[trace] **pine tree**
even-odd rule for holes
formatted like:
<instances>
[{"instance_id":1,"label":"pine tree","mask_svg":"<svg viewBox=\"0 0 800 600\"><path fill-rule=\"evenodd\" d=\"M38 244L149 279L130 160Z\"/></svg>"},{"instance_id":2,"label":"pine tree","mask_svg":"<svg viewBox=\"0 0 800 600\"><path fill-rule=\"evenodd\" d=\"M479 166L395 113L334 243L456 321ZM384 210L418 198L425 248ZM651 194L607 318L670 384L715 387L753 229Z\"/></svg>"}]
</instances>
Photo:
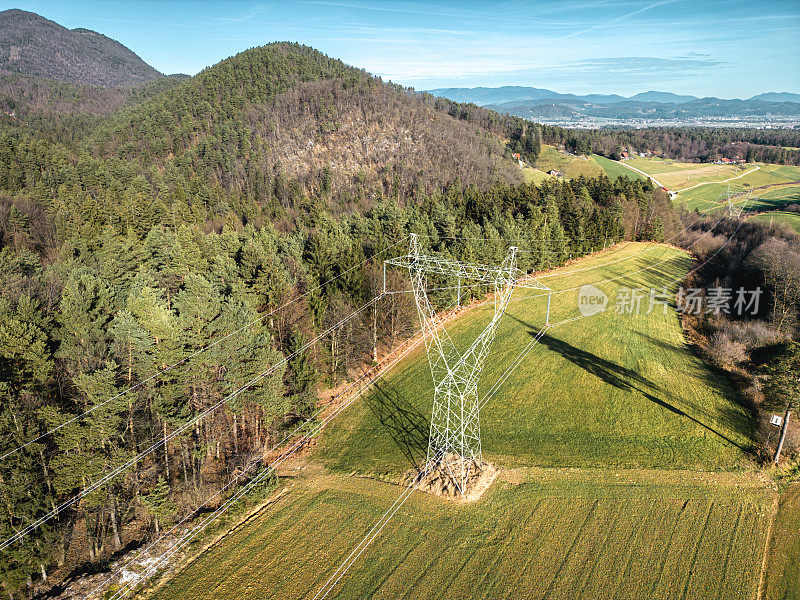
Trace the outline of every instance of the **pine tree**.
<instances>
[{"instance_id":1,"label":"pine tree","mask_svg":"<svg viewBox=\"0 0 800 600\"><path fill-rule=\"evenodd\" d=\"M146 512L151 518L154 524L156 535L159 535L161 526L177 512L177 507L170 499L170 486L161 475L147 494L140 496L139 500L143 506Z\"/></svg>"}]
</instances>

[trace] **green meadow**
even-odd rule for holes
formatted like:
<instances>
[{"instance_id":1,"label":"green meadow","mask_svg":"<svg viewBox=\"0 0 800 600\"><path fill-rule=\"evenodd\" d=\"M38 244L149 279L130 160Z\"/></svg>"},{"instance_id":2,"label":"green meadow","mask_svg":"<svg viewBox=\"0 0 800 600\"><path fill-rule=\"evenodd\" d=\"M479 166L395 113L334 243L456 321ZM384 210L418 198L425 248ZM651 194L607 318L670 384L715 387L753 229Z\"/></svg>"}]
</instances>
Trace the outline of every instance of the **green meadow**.
<instances>
[{"instance_id":1,"label":"green meadow","mask_svg":"<svg viewBox=\"0 0 800 600\"><path fill-rule=\"evenodd\" d=\"M687 254L671 247L632 242L564 268L541 280L553 290L551 324L580 316L577 287L593 283L609 297L609 311L551 327L485 405L481 415L483 456L503 466L736 469L747 463L749 441L754 425L752 414L725 379L702 362L685 344L675 311L659 306L647 315L648 299L641 302L642 315L620 314L614 311L616 294L624 288L673 289L692 263ZM393 477L424 459L433 385L424 351L420 349L383 378L372 393L346 411L321 441L318 458L335 471ZM540 293L518 288L500 324L478 391L482 398L545 324L546 298ZM466 347L486 324L494 308L486 305L471 309L456 321L449 333L457 346Z\"/></svg>"},{"instance_id":2,"label":"green meadow","mask_svg":"<svg viewBox=\"0 0 800 600\"><path fill-rule=\"evenodd\" d=\"M749 219L754 221L768 224L779 223L789 226L799 233L800 233L800 213L789 212L776 210L755 215Z\"/></svg>"},{"instance_id":3,"label":"green meadow","mask_svg":"<svg viewBox=\"0 0 800 600\"><path fill-rule=\"evenodd\" d=\"M622 163L597 155L592 155L592 157L597 164L601 167L609 178L614 179L623 176L633 179L644 179L644 176L628 168Z\"/></svg>"},{"instance_id":4,"label":"green meadow","mask_svg":"<svg viewBox=\"0 0 800 600\"><path fill-rule=\"evenodd\" d=\"M525 599L750 600L756 597L768 522L772 517L771 494L753 478L680 472L667 479L660 473L591 472L534 470L498 480L480 500L465 504L415 491L325 597L333 599ZM287 493L244 526L234 530L150 596L159 600L216 600L220 598L298 600L315 598L329 579L401 494L403 488L373 480L300 473L293 478ZM783 590L790 575L784 570L775 576Z\"/></svg>"}]
</instances>

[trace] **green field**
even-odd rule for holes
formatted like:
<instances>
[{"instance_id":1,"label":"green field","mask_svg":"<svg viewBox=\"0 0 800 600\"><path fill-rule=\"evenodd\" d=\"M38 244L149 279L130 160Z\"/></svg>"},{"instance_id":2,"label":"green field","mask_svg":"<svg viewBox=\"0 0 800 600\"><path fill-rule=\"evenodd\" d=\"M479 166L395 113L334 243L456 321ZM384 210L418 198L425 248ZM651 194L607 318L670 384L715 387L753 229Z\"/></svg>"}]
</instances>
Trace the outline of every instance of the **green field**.
<instances>
[{"instance_id":1,"label":"green field","mask_svg":"<svg viewBox=\"0 0 800 600\"><path fill-rule=\"evenodd\" d=\"M772 501L768 493L750 479L737 476L701 484L691 472L664 482L659 474L545 472L533 471L522 481L499 480L478 502L466 505L415 492L331 592L329 598L377 598L594 599L601 598L750 600L755 597ZM153 596L165 600L312 598L400 494L401 487L355 478L300 475L284 497L194 561Z\"/></svg>"},{"instance_id":2,"label":"green field","mask_svg":"<svg viewBox=\"0 0 800 600\"><path fill-rule=\"evenodd\" d=\"M652 158L634 158L626 160L625 164L636 168L655 177L662 184L672 190L678 190L705 182L722 181L739 175L754 167L750 165L743 168L737 165L719 165L704 163L688 163L650 157Z\"/></svg>"},{"instance_id":3,"label":"green field","mask_svg":"<svg viewBox=\"0 0 800 600\"><path fill-rule=\"evenodd\" d=\"M534 166L538 170L546 173L553 169L560 171L564 174L564 178L569 179L577 177L581 175L588 177L595 177L601 174L603 170L591 157L581 156L573 156L559 152L554 146L543 145L539 156Z\"/></svg>"},{"instance_id":4,"label":"green field","mask_svg":"<svg viewBox=\"0 0 800 600\"><path fill-rule=\"evenodd\" d=\"M704 166L702 163L687 163L669 159L664 159L653 157L641 158L637 157L626 160L626 163L650 175L654 175L700 169Z\"/></svg>"},{"instance_id":5,"label":"green field","mask_svg":"<svg viewBox=\"0 0 800 600\"><path fill-rule=\"evenodd\" d=\"M483 456L504 466L573 466L722 469L735 469L745 463L754 421L728 382L709 368L684 345L683 334L674 312L658 309L647 315L617 314L612 311L551 328L508 379L481 413ZM387 476L398 474L424 458L432 392L430 372L422 350L382 379L375 392L346 411L322 441L319 456L332 470ZM670 247L633 243L584 260L543 281L555 291L551 319L553 323L580 315L577 306L577 286L618 277L622 280L598 285L614 301L618 287L657 289L681 278L691 261L686 254ZM478 391L481 398L544 324L545 298L516 300L533 292L518 289L501 323ZM449 335L462 347L476 335L490 317L490 306L472 310L458 320ZM628 275L656 263L655 268Z\"/></svg>"},{"instance_id":6,"label":"green field","mask_svg":"<svg viewBox=\"0 0 800 600\"><path fill-rule=\"evenodd\" d=\"M522 172L525 183L532 183L536 184L540 183L545 180L553 178L551 176L541 170L529 167L522 167Z\"/></svg>"},{"instance_id":7,"label":"green field","mask_svg":"<svg viewBox=\"0 0 800 600\"><path fill-rule=\"evenodd\" d=\"M795 166L768 164L759 163L759 170L748 174L732 183L742 186L747 184L751 187L757 187L782 183L800 182L800 167Z\"/></svg>"},{"instance_id":8,"label":"green field","mask_svg":"<svg viewBox=\"0 0 800 600\"><path fill-rule=\"evenodd\" d=\"M776 210L755 215L750 219L757 222L770 224L775 223L775 224L780 223L790 226L800 234L800 213L788 212Z\"/></svg>"},{"instance_id":9,"label":"green field","mask_svg":"<svg viewBox=\"0 0 800 600\"><path fill-rule=\"evenodd\" d=\"M787 205L800 202L800 186L787 185L763 190L755 190L753 194L754 198L746 201L745 210L750 211L762 211L782 208ZM728 184L710 184L679 193L678 202L685 202L690 210L698 209L701 213L724 207L721 203L727 200ZM746 187L730 185L731 194L748 191ZM734 198L734 204L743 204L745 200Z\"/></svg>"},{"instance_id":10,"label":"green field","mask_svg":"<svg viewBox=\"0 0 800 600\"><path fill-rule=\"evenodd\" d=\"M624 176L633 179L644 179L644 176L626 167L622 163L597 155L592 155L592 157L597 164L601 167L610 179L615 179L621 176Z\"/></svg>"},{"instance_id":11,"label":"green field","mask_svg":"<svg viewBox=\"0 0 800 600\"><path fill-rule=\"evenodd\" d=\"M723 177L708 176L703 179L709 182L695 187L691 181L681 186L670 186L679 191L678 202L684 202L689 210L709 211L719 207L721 202L726 201L729 189L732 194L746 192L752 189L754 195L758 197L758 201L748 203L747 210L766 210L781 207L796 201L800 187L787 185L800 180L800 167L768 164L758 164L759 168L727 183L717 183L713 181L723 181ZM752 165L748 165L747 169L752 170ZM670 182L662 179L668 186ZM691 189L682 189L690 185Z\"/></svg>"}]
</instances>

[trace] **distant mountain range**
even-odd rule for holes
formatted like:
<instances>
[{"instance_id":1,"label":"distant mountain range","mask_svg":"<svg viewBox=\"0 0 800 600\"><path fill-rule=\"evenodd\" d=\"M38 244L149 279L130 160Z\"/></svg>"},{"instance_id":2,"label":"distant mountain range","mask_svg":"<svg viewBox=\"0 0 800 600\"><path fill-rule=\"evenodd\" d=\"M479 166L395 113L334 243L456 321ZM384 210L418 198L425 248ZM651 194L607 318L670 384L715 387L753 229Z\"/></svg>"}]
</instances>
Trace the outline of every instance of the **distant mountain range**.
<instances>
[{"instance_id":1,"label":"distant mountain range","mask_svg":"<svg viewBox=\"0 0 800 600\"><path fill-rule=\"evenodd\" d=\"M127 87L160 78L164 75L148 64L132 51L118 42L92 30L80 28L70 30L37 14L16 9L0 11L0 73L43 77L59 81L111 87Z\"/></svg>"},{"instance_id":2,"label":"distant mountain range","mask_svg":"<svg viewBox=\"0 0 800 600\"><path fill-rule=\"evenodd\" d=\"M681 120L697 118L738 117L800 116L800 94L784 92L771 92L760 94L746 100L734 99L704 98L667 92L649 91L626 97L618 95L592 94L586 95L564 94L545 89L519 86L504 86L495 88L482 87L472 88L444 88L428 90L432 94L461 102L468 102L529 119L562 120L589 118L600 119L644 119Z\"/></svg>"},{"instance_id":3,"label":"distant mountain range","mask_svg":"<svg viewBox=\"0 0 800 600\"><path fill-rule=\"evenodd\" d=\"M479 105L499 104L539 100L561 100L580 101L598 104L612 104L624 102L668 103L680 104L702 99L691 95L680 95L669 92L649 91L626 97L615 94L598 94L580 95L560 93L548 89L520 86L503 86L501 87L445 88L426 90L431 94L444 97L461 102L472 102ZM800 103L800 94L785 92L768 92L751 97L747 100L770 102L787 102ZM727 100L716 98L704 98L704 100Z\"/></svg>"}]
</instances>

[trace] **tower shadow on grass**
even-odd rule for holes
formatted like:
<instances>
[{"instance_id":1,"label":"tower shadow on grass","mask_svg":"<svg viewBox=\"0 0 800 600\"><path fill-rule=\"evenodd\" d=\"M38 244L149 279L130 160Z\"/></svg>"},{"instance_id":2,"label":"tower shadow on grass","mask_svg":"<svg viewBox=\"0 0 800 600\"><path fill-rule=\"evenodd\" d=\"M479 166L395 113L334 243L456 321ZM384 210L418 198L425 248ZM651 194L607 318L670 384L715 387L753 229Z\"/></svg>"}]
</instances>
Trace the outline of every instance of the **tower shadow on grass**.
<instances>
[{"instance_id":1,"label":"tower shadow on grass","mask_svg":"<svg viewBox=\"0 0 800 600\"><path fill-rule=\"evenodd\" d=\"M541 338L539 343L608 384L625 391L640 393L643 397L663 408L702 427L728 443L747 453L753 454L753 448L742 445L718 429L707 423L716 421L723 422L727 429L741 435L749 436L752 431L750 420L745 415L733 410L723 410L718 418L696 403L665 390L638 372L598 356L545 333ZM512 315L508 315L521 324L530 329L529 334L534 337L538 335L536 327Z\"/></svg>"},{"instance_id":2,"label":"tower shadow on grass","mask_svg":"<svg viewBox=\"0 0 800 600\"><path fill-rule=\"evenodd\" d=\"M369 395L366 402L370 409L412 466L417 469L421 468L427 457L430 423L426 416L400 394L393 386L381 385L376 382L373 393Z\"/></svg>"}]
</instances>

